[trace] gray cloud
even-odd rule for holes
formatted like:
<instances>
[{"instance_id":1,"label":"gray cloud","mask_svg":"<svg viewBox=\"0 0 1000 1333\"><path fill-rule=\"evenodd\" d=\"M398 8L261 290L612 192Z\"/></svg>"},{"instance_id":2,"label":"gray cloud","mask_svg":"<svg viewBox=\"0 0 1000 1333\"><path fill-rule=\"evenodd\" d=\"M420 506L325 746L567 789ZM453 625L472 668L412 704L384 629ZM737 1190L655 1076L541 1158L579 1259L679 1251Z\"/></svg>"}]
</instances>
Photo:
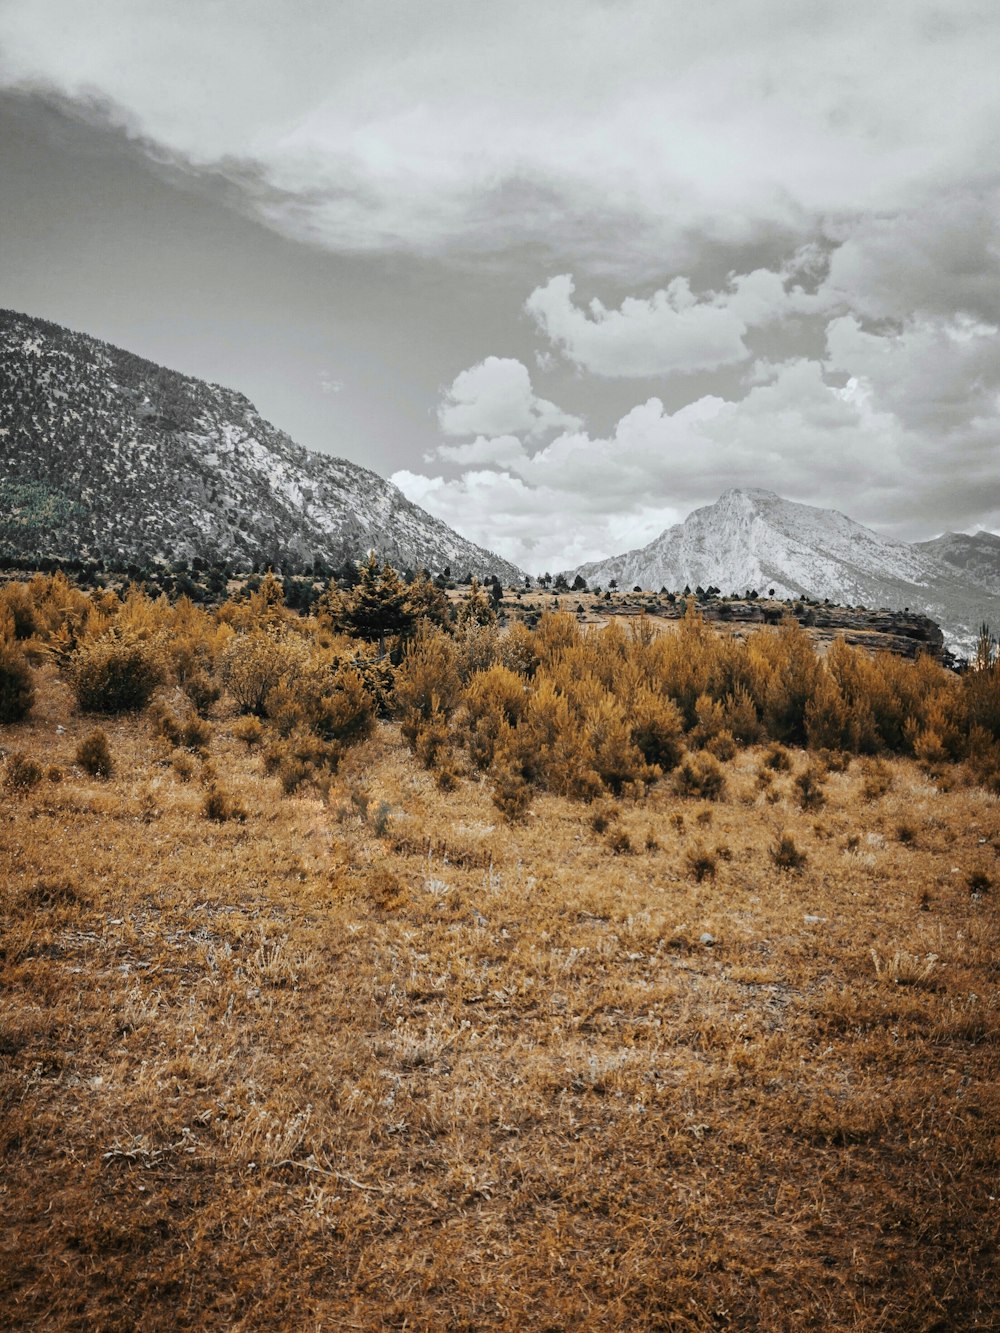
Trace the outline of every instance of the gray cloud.
<instances>
[{"instance_id":1,"label":"gray cloud","mask_svg":"<svg viewBox=\"0 0 1000 1333\"><path fill-rule=\"evenodd\" d=\"M1000 93L994 71L1000 16L993 5L952 0L946 14L928 0L843 8L806 0L790 15L786 0L729 0L696 10L655 0L577 0L571 10L516 0L492 10L441 0L414 6L390 0L331 6L307 0L276 8L263 0L155 3L147 0L7 0L0 17L6 85L47 87L76 100L99 95L146 141L198 169L226 170L270 224L338 248L431 250L506 245L518 236L592 247L595 223L634 219L627 232L604 231L609 261L628 269L635 242L677 248L691 228L738 243L765 224L807 233L818 216L898 212L923 192L941 192L974 178L994 144ZM266 185L255 200L252 174Z\"/></svg>"},{"instance_id":2,"label":"gray cloud","mask_svg":"<svg viewBox=\"0 0 1000 1333\"><path fill-rule=\"evenodd\" d=\"M384 420L376 401L390 378L425 450L435 387L464 365L437 406L441 435L424 476L410 458L397 475L407 491L465 532L529 565L561 564L631 546L731 484L763 485L914 536L999 519L1000 172L994 171L1000 115L1000 9L985 0L891 0L878 5L830 5L827 0L723 0L702 7L656 0L481 6L454 0L353 0L334 6L319 0L215 0L6 0L0 11L0 87L37 91L90 123L112 128L167 179L223 201L278 234L356 265L385 264L386 289L420 259L443 276L432 313L401 280L371 300L370 328L383 318L386 338L370 338L365 366L351 366L338 407L356 414L358 445ZM421 367L389 348L398 306L409 299L408 328L427 334ZM453 299L473 272L483 306ZM440 327L456 310L447 355Z\"/></svg>"}]
</instances>

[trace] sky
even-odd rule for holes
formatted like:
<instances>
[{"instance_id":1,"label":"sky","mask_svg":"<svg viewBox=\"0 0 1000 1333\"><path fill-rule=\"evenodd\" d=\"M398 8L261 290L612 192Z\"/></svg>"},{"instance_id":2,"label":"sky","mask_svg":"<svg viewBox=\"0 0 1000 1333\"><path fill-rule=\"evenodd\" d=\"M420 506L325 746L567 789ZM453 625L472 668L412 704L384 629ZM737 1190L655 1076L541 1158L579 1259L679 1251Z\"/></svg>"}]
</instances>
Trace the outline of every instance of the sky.
<instances>
[{"instance_id":1,"label":"sky","mask_svg":"<svg viewBox=\"0 0 1000 1333\"><path fill-rule=\"evenodd\" d=\"M668 0L420 0L0 0L0 303L105 339L173 368L239 389L299 443L372 467L457 530L536 574L633 549L732 486L763 486L793 500L836 508L888 535L914 541L948 530L1000 529L1000 9L993 0L717 0L700 6Z\"/></svg>"}]
</instances>

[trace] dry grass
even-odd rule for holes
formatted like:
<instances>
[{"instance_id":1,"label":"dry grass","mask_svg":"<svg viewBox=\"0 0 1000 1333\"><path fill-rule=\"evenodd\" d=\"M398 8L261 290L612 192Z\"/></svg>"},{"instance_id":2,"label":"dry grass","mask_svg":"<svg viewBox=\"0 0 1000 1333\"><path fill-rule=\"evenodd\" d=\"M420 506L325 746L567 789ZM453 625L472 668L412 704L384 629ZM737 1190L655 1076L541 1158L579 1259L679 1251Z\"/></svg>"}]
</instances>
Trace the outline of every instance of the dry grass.
<instances>
[{"instance_id":1,"label":"dry grass","mask_svg":"<svg viewBox=\"0 0 1000 1333\"><path fill-rule=\"evenodd\" d=\"M823 807L804 809L794 779L779 770L765 792L756 781L764 751L744 750L725 766L725 796L702 808L661 781L642 800L622 799L602 829L593 808L545 794L512 826L496 811L488 779L441 791L389 725L346 755L324 801L313 787L285 799L228 713L214 718L213 773L246 821L205 819L206 779L181 781L146 717L107 721L115 774L98 782L73 763L89 727L55 676L43 671L34 721L5 728L4 747L65 776L4 790L0 831L0 1076L2 1080L0 1318L5 1328L606 1329L987 1329L1000 1323L996 1267L996 1181L1000 1070L996 877L1000 802L980 789L938 790L912 761L893 761L876 781L859 765L823 778ZM807 858L794 875L775 868L772 851L786 835Z\"/></svg>"}]
</instances>

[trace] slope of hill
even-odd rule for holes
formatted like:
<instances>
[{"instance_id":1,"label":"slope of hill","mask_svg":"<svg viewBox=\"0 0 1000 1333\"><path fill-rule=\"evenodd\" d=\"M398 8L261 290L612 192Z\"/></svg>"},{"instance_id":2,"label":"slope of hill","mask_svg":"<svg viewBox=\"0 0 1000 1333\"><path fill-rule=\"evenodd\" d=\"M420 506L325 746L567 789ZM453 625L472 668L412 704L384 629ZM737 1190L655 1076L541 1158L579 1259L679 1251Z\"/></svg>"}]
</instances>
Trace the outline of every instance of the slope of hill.
<instances>
[{"instance_id":1,"label":"slope of hill","mask_svg":"<svg viewBox=\"0 0 1000 1333\"><path fill-rule=\"evenodd\" d=\"M390 482L354 463L308 451L264 420L243 394L174 372L102 342L26 315L0 311L0 554L95 559L117 565L179 559L225 560L241 569L264 563L285 567L321 559L332 566L374 550L400 567L454 568L456 574L497 575L506 583L520 578L518 568L470 542L408 500Z\"/></svg>"},{"instance_id":2,"label":"slope of hill","mask_svg":"<svg viewBox=\"0 0 1000 1333\"><path fill-rule=\"evenodd\" d=\"M925 552L967 581L977 584L996 596L1000 598L1000 536L983 531L973 534L947 532L936 539L916 544L917 549Z\"/></svg>"},{"instance_id":3,"label":"slope of hill","mask_svg":"<svg viewBox=\"0 0 1000 1333\"><path fill-rule=\"evenodd\" d=\"M836 511L790 502L764 489L726 491L715 504L697 510L642 548L568 572L568 578L579 574L592 583L606 584L613 578L622 586L677 588L716 585L724 592L773 589L777 597L809 596L849 605L919 610L939 622L953 648L966 655L972 650L980 622L1000 623L1000 593L929 550L935 543L918 546L887 539Z\"/></svg>"}]
</instances>

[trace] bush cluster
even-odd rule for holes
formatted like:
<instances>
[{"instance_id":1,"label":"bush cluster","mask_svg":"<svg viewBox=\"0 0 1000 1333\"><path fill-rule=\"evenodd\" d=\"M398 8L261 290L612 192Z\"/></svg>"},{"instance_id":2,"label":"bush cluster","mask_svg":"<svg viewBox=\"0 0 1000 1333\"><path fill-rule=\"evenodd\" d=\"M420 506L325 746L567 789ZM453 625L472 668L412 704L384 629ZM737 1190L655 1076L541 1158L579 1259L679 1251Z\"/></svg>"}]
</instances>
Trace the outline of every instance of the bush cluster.
<instances>
[{"instance_id":1,"label":"bush cluster","mask_svg":"<svg viewBox=\"0 0 1000 1333\"><path fill-rule=\"evenodd\" d=\"M806 810L822 805L825 769L842 769L852 755L866 756L865 795L874 801L885 790L878 755L910 754L933 776L962 761L972 779L1000 790L1000 667L991 651L960 677L923 656L913 660L866 653L837 640L822 659L794 619L741 638L715 633L691 607L672 632L657 634L645 619L588 633L571 614L553 611L501 628L490 600L475 587L455 614L434 583L421 574L407 584L389 567L372 560L295 611L280 580L267 575L211 612L181 596L173 605L133 587L84 595L60 574L0 590L0 722L18 721L30 711L33 695L29 661L45 653L64 670L83 713L112 714L143 709L161 684L171 684L182 706L157 712L155 725L171 746L203 751L211 734L203 720L220 699L246 717L232 732L261 750L286 789L330 777L346 748L366 739L378 716L396 716L405 739L444 788L463 774L486 777L505 816L520 818L537 790L588 800L635 795L667 774L680 793L711 801L725 796L725 765L743 745L766 743L758 784L778 801L773 775L790 770L789 746L806 746L822 758L794 779L794 791Z\"/></svg>"}]
</instances>

